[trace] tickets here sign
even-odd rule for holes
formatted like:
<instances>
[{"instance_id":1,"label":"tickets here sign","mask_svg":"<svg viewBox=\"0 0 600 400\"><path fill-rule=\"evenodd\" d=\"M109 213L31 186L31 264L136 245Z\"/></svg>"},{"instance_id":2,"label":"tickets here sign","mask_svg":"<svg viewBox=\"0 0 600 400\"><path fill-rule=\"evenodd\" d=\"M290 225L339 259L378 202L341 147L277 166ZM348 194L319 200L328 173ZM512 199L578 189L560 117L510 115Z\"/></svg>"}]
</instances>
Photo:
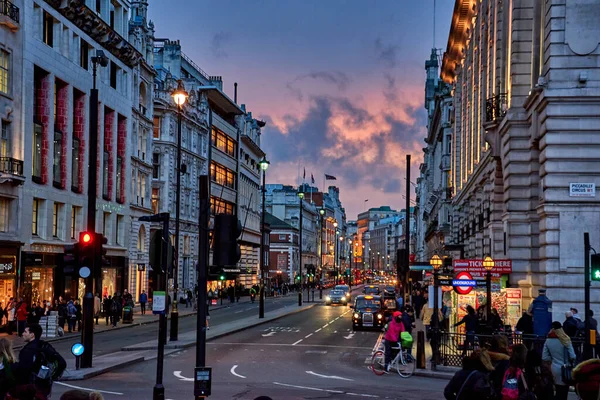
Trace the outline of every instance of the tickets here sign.
<instances>
[{"instance_id":1,"label":"tickets here sign","mask_svg":"<svg viewBox=\"0 0 600 400\"><path fill-rule=\"evenodd\" d=\"M454 260L453 263L454 272L456 273L465 271L470 273L474 277L485 277L487 274L487 270L483 266L483 259L469 259L467 260ZM494 260L494 267L491 273L492 277L498 278L502 275L512 273L512 260Z\"/></svg>"}]
</instances>

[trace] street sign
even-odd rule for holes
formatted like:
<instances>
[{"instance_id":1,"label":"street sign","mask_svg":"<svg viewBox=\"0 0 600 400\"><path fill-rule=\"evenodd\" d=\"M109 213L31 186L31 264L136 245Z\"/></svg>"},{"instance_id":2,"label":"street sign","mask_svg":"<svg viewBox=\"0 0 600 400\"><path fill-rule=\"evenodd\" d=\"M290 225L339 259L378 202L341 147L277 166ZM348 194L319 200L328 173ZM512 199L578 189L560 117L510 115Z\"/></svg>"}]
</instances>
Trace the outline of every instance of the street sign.
<instances>
[{"instance_id":1,"label":"street sign","mask_svg":"<svg viewBox=\"0 0 600 400\"><path fill-rule=\"evenodd\" d=\"M453 283L454 289L457 293L465 295L471 292L473 288L476 284L473 278L470 273L466 272L460 272L456 274L455 280L454 278ZM464 285L460 282L458 284L454 284L454 281L464 281ZM475 283L475 284L471 285L471 283Z\"/></svg>"},{"instance_id":2,"label":"street sign","mask_svg":"<svg viewBox=\"0 0 600 400\"><path fill-rule=\"evenodd\" d=\"M84 346L80 343L74 343L71 349L72 354L76 357L78 357L82 355L84 351Z\"/></svg>"},{"instance_id":3,"label":"street sign","mask_svg":"<svg viewBox=\"0 0 600 400\"><path fill-rule=\"evenodd\" d=\"M152 304L152 308L153 314L164 314L166 309L166 293L163 291L154 291L153 293Z\"/></svg>"},{"instance_id":4,"label":"street sign","mask_svg":"<svg viewBox=\"0 0 600 400\"><path fill-rule=\"evenodd\" d=\"M469 272L472 277L487 277L487 270L483 266L483 259L467 259L465 260L453 260L453 268L455 273L462 272ZM491 276L495 278L499 278L503 275L512 273L512 260L494 260L494 268L492 269Z\"/></svg>"},{"instance_id":5,"label":"street sign","mask_svg":"<svg viewBox=\"0 0 600 400\"><path fill-rule=\"evenodd\" d=\"M473 287L477 286L477 281L473 280L453 280L452 283L453 286L459 286L464 287L468 286Z\"/></svg>"},{"instance_id":6,"label":"street sign","mask_svg":"<svg viewBox=\"0 0 600 400\"><path fill-rule=\"evenodd\" d=\"M596 192L595 183L570 183L569 190L569 197L595 197Z\"/></svg>"}]
</instances>

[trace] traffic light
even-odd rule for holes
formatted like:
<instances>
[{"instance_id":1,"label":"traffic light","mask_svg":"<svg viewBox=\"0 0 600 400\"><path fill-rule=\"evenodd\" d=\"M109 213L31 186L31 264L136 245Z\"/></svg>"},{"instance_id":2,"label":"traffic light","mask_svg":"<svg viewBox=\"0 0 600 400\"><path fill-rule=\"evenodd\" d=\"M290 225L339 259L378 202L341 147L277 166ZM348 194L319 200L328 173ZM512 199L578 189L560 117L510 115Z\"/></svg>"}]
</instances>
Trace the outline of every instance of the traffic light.
<instances>
[{"instance_id":1,"label":"traffic light","mask_svg":"<svg viewBox=\"0 0 600 400\"><path fill-rule=\"evenodd\" d=\"M591 280L596 281L600 281L600 254L595 254L591 255Z\"/></svg>"},{"instance_id":2,"label":"traffic light","mask_svg":"<svg viewBox=\"0 0 600 400\"><path fill-rule=\"evenodd\" d=\"M79 245L77 242L72 244L68 244L64 246L64 250L63 263L64 267L63 272L66 273L70 273L74 272L78 262L78 255Z\"/></svg>"},{"instance_id":3,"label":"traffic light","mask_svg":"<svg viewBox=\"0 0 600 400\"><path fill-rule=\"evenodd\" d=\"M80 233L79 238L77 258L77 266L80 268L87 267L91 270L93 270L95 258L95 233L85 231Z\"/></svg>"},{"instance_id":4,"label":"traffic light","mask_svg":"<svg viewBox=\"0 0 600 400\"><path fill-rule=\"evenodd\" d=\"M219 280L224 281L226 278L226 276L224 272L221 272L219 278Z\"/></svg>"},{"instance_id":5,"label":"traffic light","mask_svg":"<svg viewBox=\"0 0 600 400\"><path fill-rule=\"evenodd\" d=\"M167 242L167 265L162 264L163 236L163 229L159 229L154 231L151 238L149 253L149 263L153 270L159 273L164 273L168 270L169 266L173 259L174 254L173 247L170 241Z\"/></svg>"},{"instance_id":6,"label":"traffic light","mask_svg":"<svg viewBox=\"0 0 600 400\"><path fill-rule=\"evenodd\" d=\"M94 242L96 249L95 248L97 260L96 258L96 264L102 267L110 265L110 263L106 257L107 250L104 246L108 241L104 235L100 233L96 233L96 238Z\"/></svg>"},{"instance_id":7,"label":"traffic light","mask_svg":"<svg viewBox=\"0 0 600 400\"><path fill-rule=\"evenodd\" d=\"M241 257L241 250L237 240L242 232L242 228L241 224L235 215L223 214L216 214L214 221L213 261L211 268L211 273L216 274L222 267L231 266L235 266Z\"/></svg>"}]
</instances>

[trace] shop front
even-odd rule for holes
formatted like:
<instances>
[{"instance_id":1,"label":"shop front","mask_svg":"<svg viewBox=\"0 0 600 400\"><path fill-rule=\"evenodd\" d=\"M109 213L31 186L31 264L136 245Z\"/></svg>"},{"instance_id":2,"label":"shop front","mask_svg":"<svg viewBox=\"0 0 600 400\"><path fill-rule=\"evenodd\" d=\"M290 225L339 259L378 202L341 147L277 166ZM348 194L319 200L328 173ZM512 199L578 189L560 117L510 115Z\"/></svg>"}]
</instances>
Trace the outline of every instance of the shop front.
<instances>
[{"instance_id":1,"label":"shop front","mask_svg":"<svg viewBox=\"0 0 600 400\"><path fill-rule=\"evenodd\" d=\"M17 276L18 264L17 260L18 248L12 247L0 247L0 305L4 308L8 303L11 298L16 296L17 280Z\"/></svg>"},{"instance_id":2,"label":"shop front","mask_svg":"<svg viewBox=\"0 0 600 400\"><path fill-rule=\"evenodd\" d=\"M26 301L33 303L42 303L44 300L52 302L60 296L64 296L64 287L55 288L55 272L62 258L61 254L30 252L23 252L21 270L20 274L22 278L22 282L19 289L21 294Z\"/></svg>"}]
</instances>

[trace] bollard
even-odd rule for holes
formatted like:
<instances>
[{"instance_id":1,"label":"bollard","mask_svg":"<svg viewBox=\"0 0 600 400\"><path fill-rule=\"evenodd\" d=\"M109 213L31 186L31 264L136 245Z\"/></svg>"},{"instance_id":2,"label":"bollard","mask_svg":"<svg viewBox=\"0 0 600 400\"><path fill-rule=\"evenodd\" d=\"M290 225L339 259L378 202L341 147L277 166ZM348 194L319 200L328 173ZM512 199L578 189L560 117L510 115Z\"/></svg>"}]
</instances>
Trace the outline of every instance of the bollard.
<instances>
[{"instance_id":1,"label":"bollard","mask_svg":"<svg viewBox=\"0 0 600 400\"><path fill-rule=\"evenodd\" d=\"M320 288L319 293L319 298L321 301L323 292L322 288Z\"/></svg>"},{"instance_id":2,"label":"bollard","mask_svg":"<svg viewBox=\"0 0 600 400\"><path fill-rule=\"evenodd\" d=\"M424 331L418 331L417 334L417 368L422 369L426 369L425 343L425 336Z\"/></svg>"}]
</instances>

